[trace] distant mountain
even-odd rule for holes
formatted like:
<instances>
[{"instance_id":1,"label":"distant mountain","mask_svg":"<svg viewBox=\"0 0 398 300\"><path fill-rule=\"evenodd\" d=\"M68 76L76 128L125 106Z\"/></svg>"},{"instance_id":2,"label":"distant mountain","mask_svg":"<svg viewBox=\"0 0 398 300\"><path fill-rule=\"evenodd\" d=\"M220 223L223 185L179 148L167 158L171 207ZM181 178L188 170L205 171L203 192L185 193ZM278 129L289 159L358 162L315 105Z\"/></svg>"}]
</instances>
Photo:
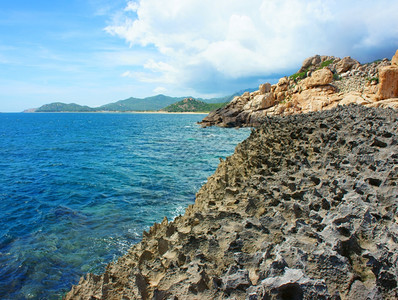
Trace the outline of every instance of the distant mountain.
<instances>
[{"instance_id":1,"label":"distant mountain","mask_svg":"<svg viewBox=\"0 0 398 300\"><path fill-rule=\"evenodd\" d=\"M158 95L141 99L132 97L127 99L118 101L114 103L107 104L95 109L98 111L155 111L159 110L167 106L185 98L183 97L171 97L160 94Z\"/></svg>"},{"instance_id":2,"label":"distant mountain","mask_svg":"<svg viewBox=\"0 0 398 300\"><path fill-rule=\"evenodd\" d=\"M191 97L171 97L160 94L155 96L143 98L135 98L133 97L104 105L99 107L91 108L93 107L83 106L73 103L67 104L59 102L52 103L43 105L37 109L26 110L25 112L102 112L116 112L139 111L157 111L186 98L193 98ZM245 89L247 90L240 91L231 95L217 98L205 99L199 98L196 100L211 104L230 102L234 97L240 95L246 91L253 91L257 89Z\"/></svg>"},{"instance_id":3,"label":"distant mountain","mask_svg":"<svg viewBox=\"0 0 398 300\"><path fill-rule=\"evenodd\" d=\"M247 89L241 90L231 95L215 98L206 99L198 98L195 99L208 103L221 103L230 102L233 98L237 96L241 96L244 92L253 92L259 89L257 88L249 88Z\"/></svg>"},{"instance_id":4,"label":"distant mountain","mask_svg":"<svg viewBox=\"0 0 398 300\"><path fill-rule=\"evenodd\" d=\"M83 106L73 103L67 104L59 102L55 102L57 103L46 104L35 110L35 112L92 112L96 110L87 106Z\"/></svg>"},{"instance_id":5,"label":"distant mountain","mask_svg":"<svg viewBox=\"0 0 398 300\"><path fill-rule=\"evenodd\" d=\"M37 111L37 108L31 108L24 110L23 113L33 113Z\"/></svg>"},{"instance_id":6,"label":"distant mountain","mask_svg":"<svg viewBox=\"0 0 398 300\"><path fill-rule=\"evenodd\" d=\"M227 102L223 103L206 103L202 101L197 100L193 98L185 98L185 99L170 105L162 109L162 111L173 112L209 112L218 108L223 107L227 104Z\"/></svg>"}]
</instances>

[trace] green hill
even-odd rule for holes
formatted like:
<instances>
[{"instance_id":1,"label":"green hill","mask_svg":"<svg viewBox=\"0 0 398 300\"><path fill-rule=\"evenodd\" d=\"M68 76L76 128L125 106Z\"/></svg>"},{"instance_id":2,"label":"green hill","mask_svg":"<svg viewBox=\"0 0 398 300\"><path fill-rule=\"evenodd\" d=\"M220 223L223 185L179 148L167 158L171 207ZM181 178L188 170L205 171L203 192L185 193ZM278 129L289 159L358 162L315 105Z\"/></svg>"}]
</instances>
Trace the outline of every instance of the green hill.
<instances>
[{"instance_id":1,"label":"green hill","mask_svg":"<svg viewBox=\"0 0 398 300\"><path fill-rule=\"evenodd\" d=\"M245 92L253 92L259 89L257 88L249 88L247 89L241 90L235 93L234 94L216 98L205 99L199 98L195 98L198 100L208 103L222 103L229 102L236 96L240 96Z\"/></svg>"},{"instance_id":2,"label":"green hill","mask_svg":"<svg viewBox=\"0 0 398 300\"><path fill-rule=\"evenodd\" d=\"M191 98L185 98L185 99L170 105L162 109L162 111L173 112L209 112L213 110L217 109L226 105L228 103L207 103Z\"/></svg>"},{"instance_id":3,"label":"green hill","mask_svg":"<svg viewBox=\"0 0 398 300\"><path fill-rule=\"evenodd\" d=\"M191 97L171 97L160 94L155 96L143 98L135 98L133 97L104 105L99 107L91 108L93 107L83 106L73 103L68 104L59 102L46 104L35 110L29 110L29 112L99 112L103 111L108 112L117 112L140 111L156 111L161 110L186 98L193 98ZM204 106L197 105L197 108L191 108L197 110L179 110L182 111L201 111L205 112L213 110L220 107L222 103L230 102L235 96L241 95L243 91L241 91L231 95L217 98L205 99L200 98L196 100L206 104L215 104L215 106ZM255 89L247 89L246 91L251 91Z\"/></svg>"},{"instance_id":4,"label":"green hill","mask_svg":"<svg viewBox=\"0 0 398 300\"><path fill-rule=\"evenodd\" d=\"M52 103L44 105L34 111L37 112L92 112L96 110L87 106L83 106L73 103L67 104L59 102L54 102L56 103Z\"/></svg>"},{"instance_id":5,"label":"green hill","mask_svg":"<svg viewBox=\"0 0 398 300\"><path fill-rule=\"evenodd\" d=\"M97 111L156 111L161 109L177 101L181 100L185 97L171 97L159 94L161 95L158 95L141 99L132 97L127 99L118 101L114 103L107 104L100 107L96 108Z\"/></svg>"}]
</instances>

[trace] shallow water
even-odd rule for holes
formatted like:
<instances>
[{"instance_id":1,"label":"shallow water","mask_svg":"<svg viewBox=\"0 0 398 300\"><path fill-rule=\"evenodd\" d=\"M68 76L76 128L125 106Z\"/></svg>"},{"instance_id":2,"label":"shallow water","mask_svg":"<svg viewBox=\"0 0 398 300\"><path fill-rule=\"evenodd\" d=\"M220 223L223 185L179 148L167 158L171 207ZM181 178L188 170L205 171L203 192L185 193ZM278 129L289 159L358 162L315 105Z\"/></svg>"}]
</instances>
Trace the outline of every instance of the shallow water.
<instances>
[{"instance_id":1,"label":"shallow water","mask_svg":"<svg viewBox=\"0 0 398 300\"><path fill-rule=\"evenodd\" d=\"M196 192L217 167L220 159L232 154L236 145L250 135L250 129L201 128L196 124L204 115L143 114L0 114L0 299L58 299L86 272L100 273L106 264L126 252L129 247L140 240L142 231L147 229L155 222L160 222L165 215L170 219L184 212L186 206L193 203Z\"/></svg>"}]
</instances>

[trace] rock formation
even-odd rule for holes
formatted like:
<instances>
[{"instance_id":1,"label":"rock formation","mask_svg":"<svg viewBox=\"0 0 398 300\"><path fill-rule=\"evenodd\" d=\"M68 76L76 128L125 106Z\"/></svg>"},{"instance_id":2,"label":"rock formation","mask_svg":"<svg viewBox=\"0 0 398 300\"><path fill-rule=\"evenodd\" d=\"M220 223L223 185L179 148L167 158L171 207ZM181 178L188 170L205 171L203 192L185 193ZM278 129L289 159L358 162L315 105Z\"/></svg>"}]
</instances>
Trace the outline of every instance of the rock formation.
<instances>
[{"instance_id":1,"label":"rock formation","mask_svg":"<svg viewBox=\"0 0 398 300\"><path fill-rule=\"evenodd\" d=\"M186 213L169 223L166 219L143 234L143 240L131 248L127 254L108 266L104 274L98 275L88 274L66 295L65 299L371 299L398 299L398 114L395 110L349 105L314 113L283 116L264 117L262 126L253 131L247 140L238 145L233 155L220 162L219 167L197 194L195 204L187 208ZM249 102L250 94L232 104L236 112ZM317 93L327 95L330 89L322 86ZM254 96L269 96L266 87ZM284 90L284 82L270 90ZM360 95L352 94L353 99Z\"/></svg>"},{"instance_id":2,"label":"rock formation","mask_svg":"<svg viewBox=\"0 0 398 300\"><path fill-rule=\"evenodd\" d=\"M382 100L392 98L398 98L398 49L392 60L391 65L381 68L379 74L380 86L377 95L379 100Z\"/></svg>"},{"instance_id":3,"label":"rock formation","mask_svg":"<svg viewBox=\"0 0 398 300\"><path fill-rule=\"evenodd\" d=\"M391 62L387 59L366 64L362 64L348 56L342 59L331 56L322 56L316 55L306 59L298 72L292 76L281 78L277 84L271 86L269 83L260 85L259 90L252 93L248 93L234 98L229 105L212 112L199 123L204 127L216 125L226 127L257 126L261 124L266 116L277 115L287 115L332 109L339 105L346 105L352 103L373 107L389 107L398 108L398 50Z\"/></svg>"}]
</instances>

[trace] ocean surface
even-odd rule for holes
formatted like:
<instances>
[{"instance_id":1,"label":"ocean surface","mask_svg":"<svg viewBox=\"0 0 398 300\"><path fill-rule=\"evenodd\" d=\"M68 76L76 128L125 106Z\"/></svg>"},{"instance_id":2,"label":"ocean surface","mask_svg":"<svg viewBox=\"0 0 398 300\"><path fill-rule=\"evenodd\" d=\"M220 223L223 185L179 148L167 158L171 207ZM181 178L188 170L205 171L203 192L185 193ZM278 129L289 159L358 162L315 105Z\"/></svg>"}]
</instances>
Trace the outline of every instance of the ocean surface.
<instances>
[{"instance_id":1,"label":"ocean surface","mask_svg":"<svg viewBox=\"0 0 398 300\"><path fill-rule=\"evenodd\" d=\"M12 114L2 113L0 117L0 299L59 299L86 272L100 273L108 263L125 253L129 247L139 241L143 230L147 230L155 222L161 222L165 215L171 220L184 212L186 207L194 202L195 194L215 170L221 158L231 155L236 145L250 135L250 129L201 128L196 123L205 115L140 114Z\"/></svg>"}]
</instances>

